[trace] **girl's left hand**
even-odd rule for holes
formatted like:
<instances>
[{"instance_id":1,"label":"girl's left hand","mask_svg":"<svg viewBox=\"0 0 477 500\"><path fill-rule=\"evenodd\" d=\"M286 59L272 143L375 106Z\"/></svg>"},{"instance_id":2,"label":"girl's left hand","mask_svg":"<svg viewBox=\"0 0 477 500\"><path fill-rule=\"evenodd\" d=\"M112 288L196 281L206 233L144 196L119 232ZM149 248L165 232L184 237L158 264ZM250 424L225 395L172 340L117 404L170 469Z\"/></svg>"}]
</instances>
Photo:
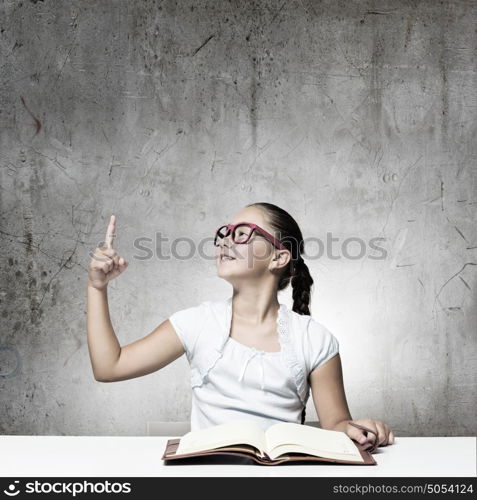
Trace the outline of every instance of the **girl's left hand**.
<instances>
[{"instance_id":1,"label":"girl's left hand","mask_svg":"<svg viewBox=\"0 0 477 500\"><path fill-rule=\"evenodd\" d=\"M377 437L372 433L359 429L348 423L346 430L346 434L352 439L363 445L365 449L377 448L379 446L384 446L394 444L395 438L393 431L389 427L388 425L378 420L372 419L358 419L350 421L367 428L377 433Z\"/></svg>"}]
</instances>

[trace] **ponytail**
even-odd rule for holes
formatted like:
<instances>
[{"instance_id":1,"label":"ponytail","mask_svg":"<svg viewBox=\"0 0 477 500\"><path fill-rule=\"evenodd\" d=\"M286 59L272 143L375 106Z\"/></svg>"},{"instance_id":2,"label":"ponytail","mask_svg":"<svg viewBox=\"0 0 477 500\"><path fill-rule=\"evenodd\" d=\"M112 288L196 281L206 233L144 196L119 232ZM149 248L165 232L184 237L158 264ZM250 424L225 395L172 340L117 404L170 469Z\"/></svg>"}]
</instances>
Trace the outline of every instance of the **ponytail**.
<instances>
[{"instance_id":1,"label":"ponytail","mask_svg":"<svg viewBox=\"0 0 477 500\"><path fill-rule=\"evenodd\" d=\"M292 276L291 281L293 289L293 311L303 315L311 315L309 310L311 289L313 284L313 280L310 274L308 267L301 256L294 262L295 272ZM305 423L306 407L304 405L301 416L301 424Z\"/></svg>"}]
</instances>

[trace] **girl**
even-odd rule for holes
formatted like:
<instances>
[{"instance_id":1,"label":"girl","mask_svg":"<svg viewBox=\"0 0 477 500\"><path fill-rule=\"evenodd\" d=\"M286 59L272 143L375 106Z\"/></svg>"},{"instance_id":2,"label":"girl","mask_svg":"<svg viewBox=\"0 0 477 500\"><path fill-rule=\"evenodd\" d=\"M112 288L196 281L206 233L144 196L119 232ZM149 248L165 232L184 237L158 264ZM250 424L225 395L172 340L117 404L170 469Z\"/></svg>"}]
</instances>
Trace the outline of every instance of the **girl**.
<instances>
[{"instance_id":1,"label":"girl","mask_svg":"<svg viewBox=\"0 0 477 500\"><path fill-rule=\"evenodd\" d=\"M204 301L197 305L177 311L146 336L121 348L112 326L108 312L107 284L125 270L129 264L112 247L115 230L115 216L111 217L106 235L105 246L97 247L89 265L87 293L87 331L89 352L95 379L102 382L120 381L145 375L161 369L185 353L191 368L192 403L191 431L243 418L253 419L265 429L271 424L284 421L304 424L305 408L311 390L321 428L343 432L372 452L376 447L394 444L394 434L387 424L372 418L352 420L344 392L338 340L326 327L309 315L310 294L313 281L302 255L304 248L302 233L295 220L284 210L273 204L261 202L247 205L234 216L230 222L218 228L214 239L217 274L233 286L233 296L217 301ZM277 300L277 293L291 283L293 290L293 306L291 310Z\"/></svg>"}]
</instances>

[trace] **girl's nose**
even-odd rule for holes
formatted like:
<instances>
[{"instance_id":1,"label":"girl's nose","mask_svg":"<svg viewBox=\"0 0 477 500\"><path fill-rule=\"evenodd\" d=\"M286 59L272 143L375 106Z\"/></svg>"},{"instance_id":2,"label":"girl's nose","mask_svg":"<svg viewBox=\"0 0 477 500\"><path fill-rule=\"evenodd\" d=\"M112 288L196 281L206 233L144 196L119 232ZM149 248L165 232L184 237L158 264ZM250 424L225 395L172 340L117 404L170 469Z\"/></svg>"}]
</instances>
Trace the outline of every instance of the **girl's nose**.
<instances>
[{"instance_id":1,"label":"girl's nose","mask_svg":"<svg viewBox=\"0 0 477 500\"><path fill-rule=\"evenodd\" d=\"M224 237L221 244L227 248L231 248L230 247L233 242L232 241L231 234L229 234L225 237ZM227 244L224 243L228 242L227 243Z\"/></svg>"}]
</instances>

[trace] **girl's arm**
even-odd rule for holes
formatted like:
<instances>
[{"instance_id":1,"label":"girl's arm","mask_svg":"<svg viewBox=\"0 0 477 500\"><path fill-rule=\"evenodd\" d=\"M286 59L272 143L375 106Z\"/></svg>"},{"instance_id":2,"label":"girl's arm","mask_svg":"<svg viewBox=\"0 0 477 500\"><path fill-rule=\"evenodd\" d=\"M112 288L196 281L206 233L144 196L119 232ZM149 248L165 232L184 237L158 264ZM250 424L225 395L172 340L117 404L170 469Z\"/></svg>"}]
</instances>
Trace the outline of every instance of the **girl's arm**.
<instances>
[{"instance_id":1,"label":"girl's arm","mask_svg":"<svg viewBox=\"0 0 477 500\"><path fill-rule=\"evenodd\" d=\"M331 430L345 430L347 426L347 422L352 420L345 394L343 383L341 360L340 355L338 354L310 373L310 383L312 395L315 407L320 423L321 428Z\"/></svg>"},{"instance_id":2,"label":"girl's arm","mask_svg":"<svg viewBox=\"0 0 477 500\"><path fill-rule=\"evenodd\" d=\"M106 380L111 371L111 367L117 362L121 351L121 347L112 326L109 314L109 310L107 294L107 287L101 290L94 287L88 283L87 290L87 340L90 358L95 379L99 381Z\"/></svg>"},{"instance_id":3,"label":"girl's arm","mask_svg":"<svg viewBox=\"0 0 477 500\"><path fill-rule=\"evenodd\" d=\"M149 334L125 346L121 347L111 323L108 306L107 289L100 291L88 285L87 296L87 335L90 358L95 380L102 382L112 382L126 380L146 375L159 370L184 354L184 348L169 320L165 320L160 324Z\"/></svg>"},{"instance_id":4,"label":"girl's arm","mask_svg":"<svg viewBox=\"0 0 477 500\"><path fill-rule=\"evenodd\" d=\"M90 358L95 379L102 382L109 382L129 379L145 375L157 371L181 356L184 352L183 346L169 320L165 320L148 335L128 345L121 347L111 323L109 312L107 290L107 284L125 270L128 264L112 247L115 227L115 219L112 215L106 234L105 246L96 248L88 269L87 300L87 339Z\"/></svg>"}]
</instances>

